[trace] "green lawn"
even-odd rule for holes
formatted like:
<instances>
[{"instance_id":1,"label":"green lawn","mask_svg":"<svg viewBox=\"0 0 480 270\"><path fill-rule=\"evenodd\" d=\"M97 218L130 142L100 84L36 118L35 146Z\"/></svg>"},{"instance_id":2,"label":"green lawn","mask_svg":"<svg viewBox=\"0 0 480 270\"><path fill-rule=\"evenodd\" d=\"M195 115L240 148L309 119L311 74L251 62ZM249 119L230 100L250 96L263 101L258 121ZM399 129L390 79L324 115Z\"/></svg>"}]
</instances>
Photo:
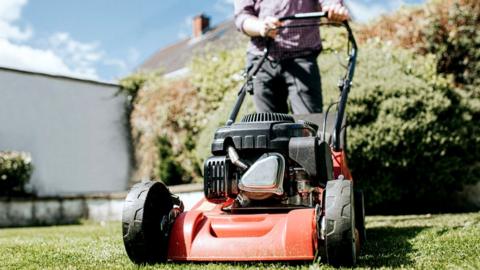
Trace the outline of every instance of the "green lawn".
<instances>
[{"instance_id":1,"label":"green lawn","mask_svg":"<svg viewBox=\"0 0 480 270\"><path fill-rule=\"evenodd\" d=\"M368 243L364 252L359 258L359 268L414 268L437 269L480 269L480 212L476 213L439 215L396 216L392 217L378 216L367 218L368 236ZM101 224L87 222L81 225L35 228L0 229L0 268L13 269L139 269L130 262L124 251L121 235L120 223L113 223ZM325 265L252 264L166 264L146 267L141 269L261 269L265 268L288 269L329 269Z\"/></svg>"}]
</instances>

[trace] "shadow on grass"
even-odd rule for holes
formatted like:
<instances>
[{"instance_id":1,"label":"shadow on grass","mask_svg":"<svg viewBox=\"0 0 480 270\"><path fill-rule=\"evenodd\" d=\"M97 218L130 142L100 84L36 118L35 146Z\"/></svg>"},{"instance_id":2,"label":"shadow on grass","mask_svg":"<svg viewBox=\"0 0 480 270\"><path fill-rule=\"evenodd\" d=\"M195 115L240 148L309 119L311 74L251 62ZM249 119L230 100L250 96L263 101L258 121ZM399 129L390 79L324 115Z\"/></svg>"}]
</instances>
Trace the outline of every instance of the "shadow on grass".
<instances>
[{"instance_id":1,"label":"shadow on grass","mask_svg":"<svg viewBox=\"0 0 480 270\"><path fill-rule=\"evenodd\" d=\"M412 261L411 257L415 251L410 241L412 239L427 227L421 227L415 226L413 227L404 227L400 228L394 227L380 227L367 229L367 242L360 258L358 261L358 266L369 267L388 267L413 266L414 262Z\"/></svg>"},{"instance_id":2,"label":"shadow on grass","mask_svg":"<svg viewBox=\"0 0 480 270\"><path fill-rule=\"evenodd\" d=\"M371 228L367 229L367 242L363 251L357 262L358 267L372 268L385 267L414 267L414 261L411 259L415 250L409 240L414 238L422 231L429 227L412 226L414 227L385 227ZM240 269L244 270L249 269L312 269L312 262L222 262L218 263L212 262L176 262L175 264L178 268L187 270L192 269ZM164 264L165 268L170 268L171 264ZM326 265L321 265L317 269L321 269Z\"/></svg>"},{"instance_id":3,"label":"shadow on grass","mask_svg":"<svg viewBox=\"0 0 480 270\"><path fill-rule=\"evenodd\" d=\"M212 270L221 269L239 269L243 270L252 269L258 270L259 269L275 269L279 270L304 269L309 269L312 264L312 261L279 261L275 262L263 261L247 261L237 262L233 261L227 262L217 262L214 261L210 262L174 262L178 267L183 270L198 269ZM169 264L161 264L167 268L168 268Z\"/></svg>"}]
</instances>

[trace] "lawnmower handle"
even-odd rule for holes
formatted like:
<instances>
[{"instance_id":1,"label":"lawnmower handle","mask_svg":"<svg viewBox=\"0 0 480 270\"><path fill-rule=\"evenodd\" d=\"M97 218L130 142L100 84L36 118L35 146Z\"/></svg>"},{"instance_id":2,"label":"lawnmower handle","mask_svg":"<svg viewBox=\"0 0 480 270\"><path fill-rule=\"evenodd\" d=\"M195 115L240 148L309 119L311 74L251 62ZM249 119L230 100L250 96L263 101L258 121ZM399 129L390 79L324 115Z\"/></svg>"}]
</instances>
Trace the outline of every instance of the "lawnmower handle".
<instances>
[{"instance_id":1,"label":"lawnmower handle","mask_svg":"<svg viewBox=\"0 0 480 270\"><path fill-rule=\"evenodd\" d=\"M307 13L300 13L288 16L282 17L277 20L281 21L289 20L302 19L316 19L328 17L328 12L309 12Z\"/></svg>"}]
</instances>

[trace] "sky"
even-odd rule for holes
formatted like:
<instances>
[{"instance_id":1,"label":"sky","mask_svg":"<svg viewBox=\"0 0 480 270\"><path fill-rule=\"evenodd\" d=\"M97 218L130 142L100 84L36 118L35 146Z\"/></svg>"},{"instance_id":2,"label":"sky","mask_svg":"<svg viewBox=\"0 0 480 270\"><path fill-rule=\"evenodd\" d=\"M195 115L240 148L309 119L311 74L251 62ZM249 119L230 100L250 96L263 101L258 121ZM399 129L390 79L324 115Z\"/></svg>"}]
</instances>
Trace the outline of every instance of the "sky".
<instances>
[{"instance_id":1,"label":"sky","mask_svg":"<svg viewBox=\"0 0 480 270\"><path fill-rule=\"evenodd\" d=\"M211 17L211 26L233 17L233 0L75 0L0 0L0 66L47 73L105 81L115 81L131 73L144 61L159 49L191 36L191 21L194 16L203 13ZM421 3L425 0L343 0L352 12L355 20L365 22L397 9L402 6Z\"/></svg>"}]
</instances>

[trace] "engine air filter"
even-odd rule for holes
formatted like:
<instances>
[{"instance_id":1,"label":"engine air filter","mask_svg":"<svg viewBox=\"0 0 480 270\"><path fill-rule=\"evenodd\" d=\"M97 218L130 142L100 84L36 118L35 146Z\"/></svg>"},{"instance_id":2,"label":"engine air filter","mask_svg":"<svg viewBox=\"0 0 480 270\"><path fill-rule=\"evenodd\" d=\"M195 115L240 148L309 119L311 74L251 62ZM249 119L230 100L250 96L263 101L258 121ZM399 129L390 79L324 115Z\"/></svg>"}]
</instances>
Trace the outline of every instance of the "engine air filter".
<instances>
[{"instance_id":1,"label":"engine air filter","mask_svg":"<svg viewBox=\"0 0 480 270\"><path fill-rule=\"evenodd\" d=\"M281 113L273 113L267 112L265 113L258 113L248 114L243 117L241 121L241 122L245 123L256 122L289 122L293 123L294 122L294 118L290 115Z\"/></svg>"}]
</instances>

